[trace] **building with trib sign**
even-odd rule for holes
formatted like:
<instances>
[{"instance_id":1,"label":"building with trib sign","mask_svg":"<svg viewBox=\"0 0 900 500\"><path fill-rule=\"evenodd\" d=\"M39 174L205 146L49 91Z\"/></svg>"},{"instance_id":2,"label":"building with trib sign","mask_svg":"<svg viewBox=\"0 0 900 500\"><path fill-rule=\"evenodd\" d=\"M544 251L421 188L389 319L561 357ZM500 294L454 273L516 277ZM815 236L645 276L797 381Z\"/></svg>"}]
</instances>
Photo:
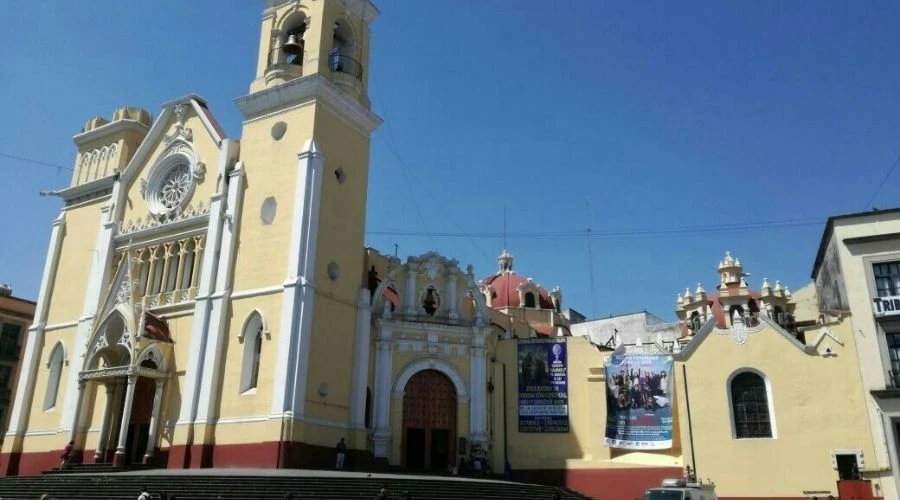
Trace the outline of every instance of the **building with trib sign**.
<instances>
[{"instance_id":1,"label":"building with trib sign","mask_svg":"<svg viewBox=\"0 0 900 500\"><path fill-rule=\"evenodd\" d=\"M900 498L900 381L900 208L835 216L828 219L812 272L819 298L819 309L825 317L849 317L858 347L860 370L866 393L866 406L874 441L878 444L873 466L890 479L884 482L886 498Z\"/></svg>"},{"instance_id":2,"label":"building with trib sign","mask_svg":"<svg viewBox=\"0 0 900 500\"><path fill-rule=\"evenodd\" d=\"M4 475L35 474L58 465L61 447L73 440L76 462L106 463L123 468L140 462L168 468L231 467L333 467L336 442L346 439L348 467L447 473L455 464L476 458L495 474L508 469L516 479L561 483L602 498L632 498L688 466L715 483L724 498L807 498L809 492L835 492L838 477L861 473L884 491L883 471L869 468L875 448L858 369L857 338L845 314L820 314L811 287L792 294L778 283L749 287L739 260L728 255L717 265L718 284L687 290L675 303L679 324L661 340L659 331L622 332L632 345L597 345L587 336L572 336L559 287L549 290L515 270L513 255L503 251L495 273L479 280L474 269L433 251L401 260L363 247L370 136L382 121L370 111L368 95L369 25L379 13L368 0L268 0L263 10L256 77L236 104L245 118L240 139L226 137L205 100L193 94L164 104L156 118L140 108L120 108L110 119L92 118L74 139L77 149L72 185L58 192L65 205L51 226L50 245L0 463ZM825 297L846 300L848 293L822 288Z\"/></svg>"}]
</instances>

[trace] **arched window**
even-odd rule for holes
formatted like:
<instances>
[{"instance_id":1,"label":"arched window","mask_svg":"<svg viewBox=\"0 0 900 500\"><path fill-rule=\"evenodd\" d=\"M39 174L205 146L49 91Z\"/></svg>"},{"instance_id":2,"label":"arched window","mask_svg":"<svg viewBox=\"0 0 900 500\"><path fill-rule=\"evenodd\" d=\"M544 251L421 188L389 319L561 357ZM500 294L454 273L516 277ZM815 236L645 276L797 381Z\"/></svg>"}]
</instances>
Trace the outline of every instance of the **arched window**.
<instances>
[{"instance_id":1,"label":"arched window","mask_svg":"<svg viewBox=\"0 0 900 500\"><path fill-rule=\"evenodd\" d=\"M528 308L535 308L536 306L535 295L531 292L527 292L524 297L525 301L525 307Z\"/></svg>"},{"instance_id":2,"label":"arched window","mask_svg":"<svg viewBox=\"0 0 900 500\"><path fill-rule=\"evenodd\" d=\"M64 349L61 342L57 342L51 353L48 364L49 372L47 388L45 394L43 408L45 411L56 407L58 393L64 360Z\"/></svg>"},{"instance_id":3,"label":"arched window","mask_svg":"<svg viewBox=\"0 0 900 500\"><path fill-rule=\"evenodd\" d=\"M766 380L760 374L749 371L744 371L733 376L729 384L734 432L735 439L760 438L773 438L773 427L770 412L770 396Z\"/></svg>"},{"instance_id":4,"label":"arched window","mask_svg":"<svg viewBox=\"0 0 900 500\"><path fill-rule=\"evenodd\" d=\"M244 345L241 382L240 389L241 393L257 388L262 347L264 326L262 316L257 312L253 312L245 323L243 334L243 341Z\"/></svg>"}]
</instances>

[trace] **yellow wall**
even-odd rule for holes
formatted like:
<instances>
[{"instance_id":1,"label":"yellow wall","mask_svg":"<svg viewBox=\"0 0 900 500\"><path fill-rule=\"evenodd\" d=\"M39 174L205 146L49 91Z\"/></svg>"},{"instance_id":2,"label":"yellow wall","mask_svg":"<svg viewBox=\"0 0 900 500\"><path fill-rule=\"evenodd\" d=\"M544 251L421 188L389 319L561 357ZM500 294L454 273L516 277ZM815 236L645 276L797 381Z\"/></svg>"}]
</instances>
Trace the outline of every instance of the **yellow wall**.
<instances>
[{"instance_id":1,"label":"yellow wall","mask_svg":"<svg viewBox=\"0 0 900 500\"><path fill-rule=\"evenodd\" d=\"M805 354L769 326L751 335L745 345L737 345L728 334L711 333L686 360L695 452L700 476L715 481L719 496L766 496L787 495L802 496L803 490L834 490L838 472L832 470L830 452L834 449L862 449L866 457L874 452L865 412L865 396L861 387L852 332L848 323L828 327L845 342L844 347L832 341L831 346L838 356L826 357ZM726 380L742 368L751 368L765 374L771 382L774 410L775 437L771 439L734 439ZM684 383L680 363L676 367L676 391L684 394ZM688 429L686 425L681 428L683 442L689 443ZM686 402L681 398L678 411L686 416ZM805 335L810 342L819 335L814 329ZM763 481L759 478L777 478L777 481Z\"/></svg>"},{"instance_id":2,"label":"yellow wall","mask_svg":"<svg viewBox=\"0 0 900 500\"><path fill-rule=\"evenodd\" d=\"M506 364L506 388L508 455L511 466L515 469L607 468L623 466L656 466L679 467L681 463L680 441L673 435L673 449L655 452L612 450L605 445L606 408L604 364L610 353L598 351L586 337L567 337L569 417L570 433L518 433L518 387L517 344L514 339L498 342L497 357L493 369L495 391L491 395L490 405L495 413L493 433L495 444L491 459L495 467L502 467L503 458L502 379L502 363ZM678 418L676 414L674 426L678 427Z\"/></svg>"},{"instance_id":3,"label":"yellow wall","mask_svg":"<svg viewBox=\"0 0 900 500\"><path fill-rule=\"evenodd\" d=\"M29 430L38 430L45 431L59 429L62 410L65 404L65 394L72 364L77 364L79 360L72 359L73 347L73 341L76 331L76 326L71 328L56 330L45 333L45 340L40 356L36 380L35 391L32 400L29 423ZM53 348L60 342L64 345L65 361L61 373L55 406L45 411L43 407L49 381L50 369L47 365ZM60 447L59 443L55 443L52 447Z\"/></svg>"},{"instance_id":4,"label":"yellow wall","mask_svg":"<svg viewBox=\"0 0 900 500\"><path fill-rule=\"evenodd\" d=\"M329 354L310 356L306 412L309 416L331 420L347 421L349 415L352 369L352 357L356 336L356 309L360 284L358 277L363 273L364 257L360 250L363 246L368 168L369 141L367 137L354 131L329 110L317 105L315 120L316 139L325 157L316 258L315 281L315 295L310 353L332 353L340 357L336 359ZM328 267L332 262L338 265L340 276L335 281L329 278ZM330 393L324 401L318 394L319 384L327 381ZM333 172L342 167L346 176L344 183L339 183Z\"/></svg>"},{"instance_id":5,"label":"yellow wall","mask_svg":"<svg viewBox=\"0 0 900 500\"><path fill-rule=\"evenodd\" d=\"M100 228L101 216L100 210L109 198L102 198L66 211L66 222L61 235L63 239L53 288L50 292L49 306L47 320L48 325L77 321L83 314L86 289L92 267L98 256L96 249L97 236Z\"/></svg>"},{"instance_id":6,"label":"yellow wall","mask_svg":"<svg viewBox=\"0 0 900 500\"><path fill-rule=\"evenodd\" d=\"M279 321L281 317L282 293L274 293L269 295L233 300L227 320L222 388L220 418L259 417L269 415L275 382L275 368L278 352ZM257 388L241 394L240 390L245 344L239 340L244 324L255 309L264 317L268 333L263 339ZM220 427L216 440L229 439L225 442L250 442L254 441L246 433L230 434L224 427ZM240 437L241 441L229 441Z\"/></svg>"},{"instance_id":7,"label":"yellow wall","mask_svg":"<svg viewBox=\"0 0 900 500\"><path fill-rule=\"evenodd\" d=\"M237 239L237 250L233 287L234 291L240 291L271 286L280 286L288 277L285 267L287 262L290 243L298 162L297 156L304 143L312 136L314 110L312 105L275 115L244 124L241 147L241 158L246 174L246 184L241 215L241 224ZM267 197L274 197L277 204L276 215L270 225L264 225L260 218L261 205ZM288 124L282 140L276 141L271 134L272 126L281 120Z\"/></svg>"}]
</instances>

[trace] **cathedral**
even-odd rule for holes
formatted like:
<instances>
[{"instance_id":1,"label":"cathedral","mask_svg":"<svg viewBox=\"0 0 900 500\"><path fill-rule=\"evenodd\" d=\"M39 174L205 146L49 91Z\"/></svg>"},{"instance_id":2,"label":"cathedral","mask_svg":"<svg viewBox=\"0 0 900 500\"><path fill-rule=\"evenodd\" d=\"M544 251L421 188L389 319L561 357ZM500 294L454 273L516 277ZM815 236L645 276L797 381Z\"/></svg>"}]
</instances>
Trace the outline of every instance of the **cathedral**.
<instances>
[{"instance_id":1,"label":"cathedral","mask_svg":"<svg viewBox=\"0 0 900 500\"><path fill-rule=\"evenodd\" d=\"M267 0L262 13L256 76L237 105L244 118L240 138L227 137L205 99L193 94L165 103L155 117L143 109L123 106L109 118L91 118L74 138L77 151L71 185L57 192L65 204L54 221L33 324L28 332L21 373L0 460L3 475L36 474L59 465L60 448L72 441L77 461L125 468L141 463L163 468L246 467L281 468L334 467L334 444L346 439L349 469L449 472L463 459L478 458L492 473L561 484L595 495L636 495L667 477L680 477L686 466L717 483L722 497L806 498L804 491L834 491L834 449L861 462L873 447L858 386L852 330L838 318L823 319L778 284L751 291L743 279L741 263L729 255L717 266L720 282L713 294L699 288L677 297L679 324L670 343L649 335L640 350L572 334L559 287L549 290L516 270L514 256L504 249L488 277L435 251L401 260L364 246L371 134L382 122L371 110L367 90L370 25L380 13L368 0ZM759 480L789 470L790 478L776 485Z\"/></svg>"}]
</instances>

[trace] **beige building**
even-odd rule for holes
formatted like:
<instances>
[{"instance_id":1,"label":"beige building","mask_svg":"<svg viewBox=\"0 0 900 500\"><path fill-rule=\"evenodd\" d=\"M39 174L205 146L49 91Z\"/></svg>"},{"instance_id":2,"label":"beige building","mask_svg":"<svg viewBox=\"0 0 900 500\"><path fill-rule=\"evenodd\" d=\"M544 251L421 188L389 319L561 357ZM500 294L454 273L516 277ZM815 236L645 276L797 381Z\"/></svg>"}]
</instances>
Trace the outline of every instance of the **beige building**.
<instances>
[{"instance_id":1,"label":"beige building","mask_svg":"<svg viewBox=\"0 0 900 500\"><path fill-rule=\"evenodd\" d=\"M649 354L615 342L606 348L572 332L559 287L550 290L515 270L513 255L503 250L495 272L479 279L474 269L433 251L401 260L363 247L370 136L381 120L370 112L367 92L369 25L379 13L367 0L268 0L262 14L257 75L237 104L244 117L240 139L226 137L204 99L193 94L164 104L156 117L139 108L121 107L110 119L92 118L74 139L77 150L72 184L58 193L65 205L54 221L33 324L28 330L21 377L0 459L3 474L35 474L58 465L59 449L74 440L76 461L166 467L334 467L335 443L346 438L349 467L444 472L476 458L489 470L519 478L560 483L603 498L631 498L688 466L716 482L722 498L806 498L808 491L834 493L845 455L864 457L876 453L859 372L856 339L844 317L820 316L816 308L803 307L779 282L753 291L743 280L740 262L727 255L719 265L719 284L708 294L702 287L677 298L678 325L664 325L668 336L651 351L672 375L636 373L618 386L605 373L620 355ZM606 429L620 410L655 422L665 440L626 447ZM626 338L657 340L624 327Z\"/></svg>"},{"instance_id":2,"label":"beige building","mask_svg":"<svg viewBox=\"0 0 900 500\"><path fill-rule=\"evenodd\" d=\"M828 219L821 241L812 274L818 292L819 306L823 318L848 318L858 347L859 367L866 394L865 402L873 441L877 446L873 455L859 455L858 459L861 476L879 481L885 498L900 498L900 381L900 208L835 216Z\"/></svg>"},{"instance_id":3,"label":"beige building","mask_svg":"<svg viewBox=\"0 0 900 500\"><path fill-rule=\"evenodd\" d=\"M13 296L11 287L0 284L0 430L5 434L8 427L10 413L21 364L20 362L25 343L26 333L31 325L34 316L35 302Z\"/></svg>"}]
</instances>

